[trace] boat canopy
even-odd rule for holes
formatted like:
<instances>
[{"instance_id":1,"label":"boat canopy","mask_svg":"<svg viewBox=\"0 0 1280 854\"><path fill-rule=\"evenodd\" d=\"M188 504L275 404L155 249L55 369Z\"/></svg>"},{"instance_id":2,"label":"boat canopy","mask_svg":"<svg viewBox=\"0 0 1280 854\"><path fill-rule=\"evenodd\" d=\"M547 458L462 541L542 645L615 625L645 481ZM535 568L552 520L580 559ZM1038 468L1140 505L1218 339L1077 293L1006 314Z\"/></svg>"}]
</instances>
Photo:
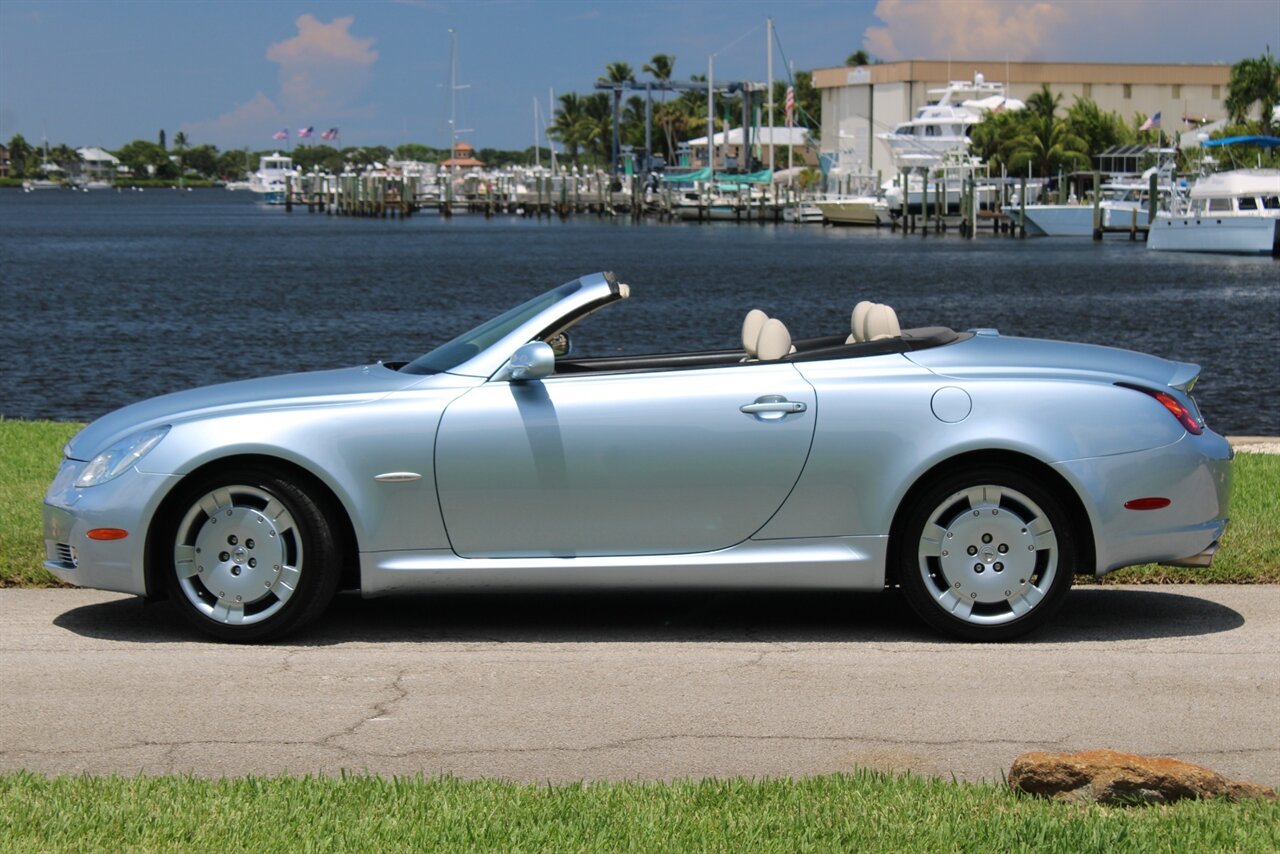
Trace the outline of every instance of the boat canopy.
<instances>
[{"instance_id":1,"label":"boat canopy","mask_svg":"<svg viewBox=\"0 0 1280 854\"><path fill-rule=\"evenodd\" d=\"M1206 141L1202 143L1204 147L1216 147L1237 144L1255 145L1266 148L1280 147L1280 138L1271 136L1252 135L1248 136L1238 136Z\"/></svg>"},{"instance_id":2,"label":"boat canopy","mask_svg":"<svg viewBox=\"0 0 1280 854\"><path fill-rule=\"evenodd\" d=\"M773 179L773 170L766 169L758 172L745 174L718 172L714 174L714 180L722 184L764 184L771 183ZM679 174L667 174L662 177L662 181L670 183L686 183L713 180L712 170L708 167L697 171Z\"/></svg>"}]
</instances>

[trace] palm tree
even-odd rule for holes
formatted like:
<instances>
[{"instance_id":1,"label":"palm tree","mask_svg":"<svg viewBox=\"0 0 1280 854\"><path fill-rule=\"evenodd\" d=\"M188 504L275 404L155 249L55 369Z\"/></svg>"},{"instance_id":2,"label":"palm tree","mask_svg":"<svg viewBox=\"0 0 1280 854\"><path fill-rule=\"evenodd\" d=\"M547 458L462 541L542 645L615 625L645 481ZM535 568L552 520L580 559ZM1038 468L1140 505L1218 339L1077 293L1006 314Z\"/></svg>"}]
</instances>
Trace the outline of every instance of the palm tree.
<instances>
[{"instance_id":1,"label":"palm tree","mask_svg":"<svg viewBox=\"0 0 1280 854\"><path fill-rule=\"evenodd\" d=\"M1119 114L1112 112L1104 112L1092 99L1084 98L1076 101L1068 110L1066 120L1072 132L1084 142L1086 151L1096 155L1113 146L1132 143L1134 136Z\"/></svg>"},{"instance_id":2,"label":"palm tree","mask_svg":"<svg viewBox=\"0 0 1280 854\"><path fill-rule=\"evenodd\" d=\"M1024 172L1030 164L1035 174L1041 177L1051 177L1061 170L1068 171L1089 167L1090 160L1085 150L1085 142L1073 132L1066 121L1043 115L1030 115L1021 125L1021 132L1006 142L1001 151L1001 157L1010 172L1016 174Z\"/></svg>"},{"instance_id":3,"label":"palm tree","mask_svg":"<svg viewBox=\"0 0 1280 854\"><path fill-rule=\"evenodd\" d=\"M605 75L597 78L597 84L618 84L634 82L634 72L631 66L626 62L618 61L607 64ZM613 90L613 108L615 114L619 111L622 94L622 86L615 86ZM612 160L613 150L611 145L606 147L606 160ZM609 130L606 136L612 144L612 126L610 123Z\"/></svg>"},{"instance_id":4,"label":"palm tree","mask_svg":"<svg viewBox=\"0 0 1280 854\"><path fill-rule=\"evenodd\" d=\"M676 138L677 134L682 137L689 131L690 117L680 100L660 105L655 111L654 120L663 131L666 147L666 156L669 163L674 160L676 149Z\"/></svg>"},{"instance_id":5,"label":"palm tree","mask_svg":"<svg viewBox=\"0 0 1280 854\"><path fill-rule=\"evenodd\" d=\"M185 172L184 155L188 142L188 138L184 132L180 131L174 135L173 143L178 159L178 168L180 181Z\"/></svg>"},{"instance_id":6,"label":"palm tree","mask_svg":"<svg viewBox=\"0 0 1280 854\"><path fill-rule=\"evenodd\" d=\"M611 159L612 117L611 99L606 92L597 92L583 98L584 132L582 143L591 154L595 162L603 161L607 163Z\"/></svg>"},{"instance_id":7,"label":"palm tree","mask_svg":"<svg viewBox=\"0 0 1280 854\"><path fill-rule=\"evenodd\" d=\"M653 55L650 61L642 66L642 71L658 81L663 82L670 81L672 78L676 56L662 53Z\"/></svg>"},{"instance_id":8,"label":"palm tree","mask_svg":"<svg viewBox=\"0 0 1280 854\"><path fill-rule=\"evenodd\" d=\"M847 57L845 61L845 65L851 67L858 67L870 64L870 57L867 51L863 49L859 49Z\"/></svg>"},{"instance_id":9,"label":"palm tree","mask_svg":"<svg viewBox=\"0 0 1280 854\"><path fill-rule=\"evenodd\" d=\"M21 134L14 134L7 146L14 172L16 177L23 177L28 162L34 152L31 146Z\"/></svg>"},{"instance_id":10,"label":"palm tree","mask_svg":"<svg viewBox=\"0 0 1280 854\"><path fill-rule=\"evenodd\" d=\"M568 156L577 166L580 146L589 142L590 128L584 108L584 99L576 93L567 93L559 96L560 105L557 109L549 133L551 137L562 144Z\"/></svg>"},{"instance_id":11,"label":"palm tree","mask_svg":"<svg viewBox=\"0 0 1280 854\"><path fill-rule=\"evenodd\" d=\"M1043 83L1041 89L1029 96L1026 102L1027 110L1033 115L1052 119L1062 98L1062 94L1054 94L1047 83Z\"/></svg>"},{"instance_id":12,"label":"palm tree","mask_svg":"<svg viewBox=\"0 0 1280 854\"><path fill-rule=\"evenodd\" d=\"M1261 130L1264 135L1272 135L1272 118L1276 105L1280 100L1280 65L1268 50L1262 57L1244 59L1232 67L1225 106L1234 121L1243 123L1254 104L1260 105Z\"/></svg>"}]
</instances>

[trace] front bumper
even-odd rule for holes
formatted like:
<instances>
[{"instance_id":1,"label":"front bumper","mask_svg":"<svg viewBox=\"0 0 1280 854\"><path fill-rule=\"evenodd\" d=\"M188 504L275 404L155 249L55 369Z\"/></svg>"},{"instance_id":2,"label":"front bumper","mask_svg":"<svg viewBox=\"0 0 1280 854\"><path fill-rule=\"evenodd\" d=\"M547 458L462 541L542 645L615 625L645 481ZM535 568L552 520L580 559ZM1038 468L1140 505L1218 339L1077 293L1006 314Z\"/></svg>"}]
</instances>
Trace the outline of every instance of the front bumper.
<instances>
[{"instance_id":1,"label":"front bumper","mask_svg":"<svg viewBox=\"0 0 1280 854\"><path fill-rule=\"evenodd\" d=\"M1229 520L1233 453L1225 438L1208 430L1198 436L1187 434L1171 445L1139 452L1063 462L1054 466L1076 486L1084 499L1094 535L1097 576L1125 566L1152 562L1207 567ZM1148 497L1170 498L1169 506L1154 510L1126 510L1125 502Z\"/></svg>"},{"instance_id":2,"label":"front bumper","mask_svg":"<svg viewBox=\"0 0 1280 854\"><path fill-rule=\"evenodd\" d=\"M106 483L86 489L78 489L73 485L86 463L65 459L44 500L43 523L46 554L43 567L67 584L147 596L145 561L146 542L150 521L163 498L177 481L177 476L141 473L134 468ZM124 539L102 541L89 539L87 532L97 528L118 528L129 532Z\"/></svg>"}]
</instances>

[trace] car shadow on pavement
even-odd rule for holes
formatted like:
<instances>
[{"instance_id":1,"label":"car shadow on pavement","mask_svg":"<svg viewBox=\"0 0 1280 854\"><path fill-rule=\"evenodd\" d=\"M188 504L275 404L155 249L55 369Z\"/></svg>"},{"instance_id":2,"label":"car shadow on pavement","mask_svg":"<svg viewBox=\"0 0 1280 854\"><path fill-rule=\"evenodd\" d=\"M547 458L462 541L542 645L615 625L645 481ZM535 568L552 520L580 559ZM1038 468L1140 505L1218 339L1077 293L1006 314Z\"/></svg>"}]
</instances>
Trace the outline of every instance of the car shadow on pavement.
<instances>
[{"instance_id":1,"label":"car shadow on pavement","mask_svg":"<svg viewBox=\"0 0 1280 854\"><path fill-rule=\"evenodd\" d=\"M688 642L882 643L943 641L920 622L896 590L880 594L773 592L454 593L366 600L355 594L341 594L325 616L312 626L279 642L286 646L320 646L346 643L449 642L601 643ZM1187 637L1224 632L1243 626L1244 617L1231 608L1195 595L1195 588L1149 590L1084 587L1072 591L1062 609L1046 628L1025 638L1022 643L1047 644ZM182 643L202 640L167 603L147 605L135 598L77 607L58 616L53 624L85 637L143 643Z\"/></svg>"}]
</instances>

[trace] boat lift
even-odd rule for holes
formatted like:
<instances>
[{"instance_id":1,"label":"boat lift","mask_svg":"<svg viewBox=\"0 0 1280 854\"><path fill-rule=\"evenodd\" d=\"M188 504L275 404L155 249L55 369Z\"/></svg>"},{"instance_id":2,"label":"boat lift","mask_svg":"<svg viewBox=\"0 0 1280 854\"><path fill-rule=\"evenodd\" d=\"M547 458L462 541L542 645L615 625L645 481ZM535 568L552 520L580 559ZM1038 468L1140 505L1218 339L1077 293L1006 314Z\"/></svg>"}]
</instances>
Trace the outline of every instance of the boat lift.
<instances>
[{"instance_id":1,"label":"boat lift","mask_svg":"<svg viewBox=\"0 0 1280 854\"><path fill-rule=\"evenodd\" d=\"M741 93L743 109L743 153L751 150L752 97L755 92L767 92L767 83L745 81L716 84L712 82L656 81L637 82L629 80L618 82L597 81L594 88L600 90L611 90L613 94L612 170L616 175L620 170L620 116L622 95L623 91L645 91L645 153L644 172L651 171L653 157L652 152L652 95L654 91L708 91L708 165L715 168L714 119L711 104L714 93L729 95Z\"/></svg>"}]
</instances>

